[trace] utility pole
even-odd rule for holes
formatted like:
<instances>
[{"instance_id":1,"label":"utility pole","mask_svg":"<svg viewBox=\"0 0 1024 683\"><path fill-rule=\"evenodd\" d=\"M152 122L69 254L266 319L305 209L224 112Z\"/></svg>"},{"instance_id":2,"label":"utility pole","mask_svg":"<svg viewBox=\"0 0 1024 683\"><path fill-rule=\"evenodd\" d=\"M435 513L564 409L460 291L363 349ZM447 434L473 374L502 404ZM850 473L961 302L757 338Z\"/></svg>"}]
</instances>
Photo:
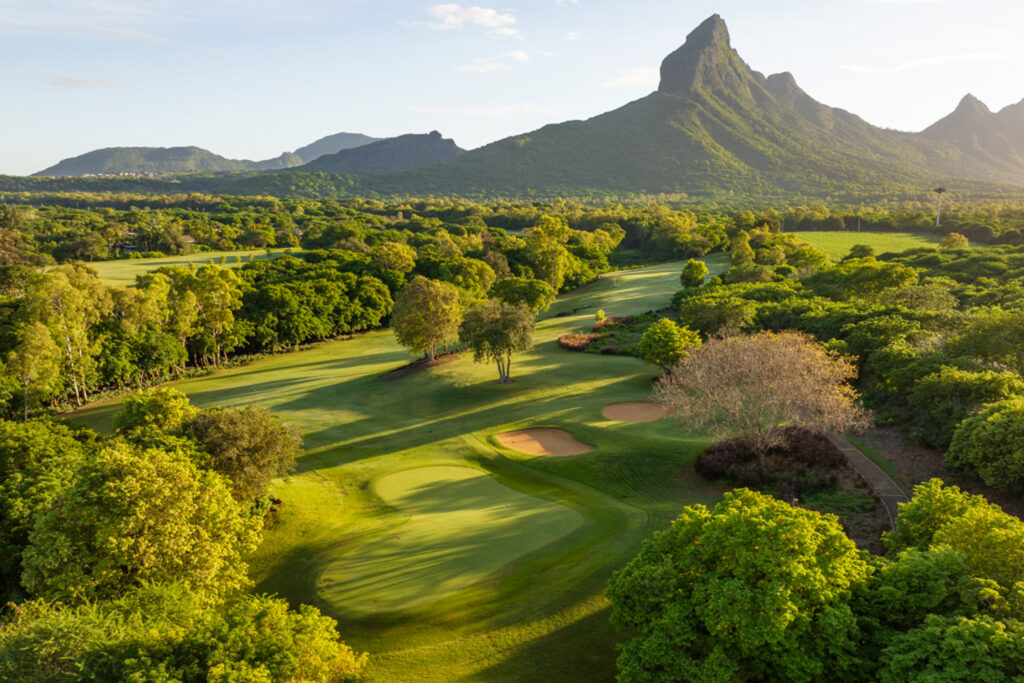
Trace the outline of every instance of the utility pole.
<instances>
[{"instance_id":1,"label":"utility pole","mask_svg":"<svg viewBox=\"0 0 1024 683\"><path fill-rule=\"evenodd\" d=\"M937 207L936 216L935 227L940 227L941 223L941 202L942 194L947 191L945 188L940 186L933 190L937 195Z\"/></svg>"}]
</instances>

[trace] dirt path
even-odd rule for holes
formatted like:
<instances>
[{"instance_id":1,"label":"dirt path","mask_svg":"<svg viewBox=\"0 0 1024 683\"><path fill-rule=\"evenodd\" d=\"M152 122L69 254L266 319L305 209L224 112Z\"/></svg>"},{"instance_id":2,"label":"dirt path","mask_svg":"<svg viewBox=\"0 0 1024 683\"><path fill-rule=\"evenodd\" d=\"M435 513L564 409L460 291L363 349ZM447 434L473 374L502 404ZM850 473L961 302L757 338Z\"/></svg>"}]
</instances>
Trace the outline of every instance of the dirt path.
<instances>
[{"instance_id":1,"label":"dirt path","mask_svg":"<svg viewBox=\"0 0 1024 683\"><path fill-rule=\"evenodd\" d=\"M863 477L877 497L881 500L888 513L891 525L895 528L895 521L898 511L898 504L909 501L908 497L896 482L858 449L840 435L832 432L829 437L846 458L850 465Z\"/></svg>"}]
</instances>

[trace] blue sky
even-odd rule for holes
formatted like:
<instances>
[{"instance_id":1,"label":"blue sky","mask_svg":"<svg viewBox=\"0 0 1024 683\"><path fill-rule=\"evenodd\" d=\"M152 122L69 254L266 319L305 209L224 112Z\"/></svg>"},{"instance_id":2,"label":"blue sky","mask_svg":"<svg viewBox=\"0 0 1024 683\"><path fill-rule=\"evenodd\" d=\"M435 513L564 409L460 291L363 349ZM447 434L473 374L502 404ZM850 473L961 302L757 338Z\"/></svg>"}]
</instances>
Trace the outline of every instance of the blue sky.
<instances>
[{"instance_id":1,"label":"blue sky","mask_svg":"<svg viewBox=\"0 0 1024 683\"><path fill-rule=\"evenodd\" d=\"M949 112L970 91L995 110L1024 98L1024 42L1017 36L1024 25L1024 4L1018 0L591 0L475 0L460 3L396 0L187 0L0 0L0 64L5 65L0 113L0 173L27 174L91 149L122 145L172 146L194 144L232 158L267 159L337 131L383 136L437 129L467 149L557 121L590 117L647 94L657 86L657 67L694 26L716 11L727 21L734 46L754 69L767 73L788 70L815 99L855 112L876 125L917 131Z\"/></svg>"}]
</instances>

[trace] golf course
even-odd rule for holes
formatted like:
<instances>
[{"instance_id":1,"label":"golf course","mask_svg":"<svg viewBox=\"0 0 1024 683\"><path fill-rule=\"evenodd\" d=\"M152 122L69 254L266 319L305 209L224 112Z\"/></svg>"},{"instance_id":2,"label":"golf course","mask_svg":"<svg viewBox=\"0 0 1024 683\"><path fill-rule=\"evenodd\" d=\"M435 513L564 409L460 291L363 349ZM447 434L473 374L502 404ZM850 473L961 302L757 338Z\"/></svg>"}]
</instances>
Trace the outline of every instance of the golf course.
<instances>
[{"instance_id":1,"label":"golf course","mask_svg":"<svg viewBox=\"0 0 1024 683\"><path fill-rule=\"evenodd\" d=\"M697 477L687 466L708 441L694 437L670 419L631 423L607 419L601 412L609 404L647 401L656 370L631 357L572 353L557 347L559 334L589 330L599 308L612 316L664 308L678 285L679 262L611 273L559 299L538 323L533 350L514 357L511 384L497 384L494 366L474 363L470 354L413 374L384 376L413 359L385 329L173 384L200 406L266 405L303 432L305 452L294 475L275 488L281 507L251 563L256 589L316 605L339 621L341 632L351 646L371 652L371 680L607 680L614 676L615 634L608 622L604 590L610 574L634 555L642 539L674 518L684 504L715 501L723 491ZM503 446L497 435L536 428L564 430L593 449L579 456L533 455ZM100 430L108 430L116 402L91 405L77 419ZM725 268L728 258L719 254L708 260L716 273Z\"/></svg>"},{"instance_id":2,"label":"golf course","mask_svg":"<svg viewBox=\"0 0 1024 683\"><path fill-rule=\"evenodd\" d=\"M418 371L393 372L414 359L385 329L173 383L200 407L264 405L301 430L305 452L292 476L274 486L280 504L250 565L256 590L315 605L338 621L343 639L356 649L370 652L369 679L379 681L468 680L612 680L617 636L608 621L607 581L638 551L642 540L674 519L684 505L718 501L724 489L697 476L689 465L710 440L650 408L651 381L660 372L630 356L568 352L557 345L558 335L590 331L598 309L613 317L665 308L679 285L680 261L614 272L561 297L538 320L533 349L513 357L510 384L498 384L493 364L475 364L470 353L446 357ZM93 404L76 415L77 422L108 432L117 401ZM714 276L728 267L728 254L705 258Z\"/></svg>"}]
</instances>

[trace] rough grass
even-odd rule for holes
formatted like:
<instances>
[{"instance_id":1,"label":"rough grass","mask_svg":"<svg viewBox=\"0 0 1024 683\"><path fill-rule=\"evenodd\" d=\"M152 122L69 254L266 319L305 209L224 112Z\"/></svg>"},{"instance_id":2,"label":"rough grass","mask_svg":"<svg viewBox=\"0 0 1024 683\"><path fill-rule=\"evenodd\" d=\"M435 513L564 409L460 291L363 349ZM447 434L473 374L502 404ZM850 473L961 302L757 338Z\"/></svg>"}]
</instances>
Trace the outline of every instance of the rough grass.
<instances>
[{"instance_id":1,"label":"rough grass","mask_svg":"<svg viewBox=\"0 0 1024 683\"><path fill-rule=\"evenodd\" d=\"M851 247L857 244L865 244L873 247L876 255L888 252L899 252L916 248L932 248L938 246L939 236L904 233L888 233L837 231L808 231L791 233L800 239L825 252L834 260L840 259L848 254Z\"/></svg>"}]
</instances>

